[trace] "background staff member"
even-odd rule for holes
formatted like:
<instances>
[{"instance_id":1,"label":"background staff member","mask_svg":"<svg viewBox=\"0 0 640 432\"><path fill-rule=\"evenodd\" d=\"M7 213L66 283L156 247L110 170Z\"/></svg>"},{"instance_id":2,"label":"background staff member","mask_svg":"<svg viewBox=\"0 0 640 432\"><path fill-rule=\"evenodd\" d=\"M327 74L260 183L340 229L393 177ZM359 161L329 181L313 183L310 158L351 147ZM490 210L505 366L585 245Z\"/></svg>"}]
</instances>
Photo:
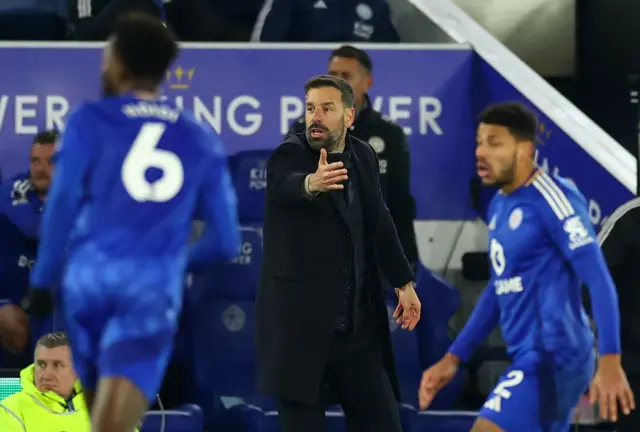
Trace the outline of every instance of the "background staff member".
<instances>
[{"instance_id":1,"label":"background staff member","mask_svg":"<svg viewBox=\"0 0 640 432\"><path fill-rule=\"evenodd\" d=\"M621 324L622 361L631 389L635 395L640 394L640 315L638 311L640 307L640 198L636 198L619 207L609 218L602 228L598 236L599 242L618 293ZM618 432L640 432L640 409L636 409L626 416L621 416L616 426Z\"/></svg>"},{"instance_id":2,"label":"background staff member","mask_svg":"<svg viewBox=\"0 0 640 432\"><path fill-rule=\"evenodd\" d=\"M380 186L396 228L401 243L406 256L415 271L418 260L418 252L415 235L414 222L416 215L416 205L410 189L410 151L403 129L398 125L385 118L373 108L367 92L373 83L372 71L373 67L372 61L366 52L352 46L346 45L332 51L329 61L328 74L347 80L354 90L356 115L354 123L349 129L349 134L370 144L377 154L380 162ZM289 134L305 132L305 118L303 116L292 124Z\"/></svg>"}]
</instances>

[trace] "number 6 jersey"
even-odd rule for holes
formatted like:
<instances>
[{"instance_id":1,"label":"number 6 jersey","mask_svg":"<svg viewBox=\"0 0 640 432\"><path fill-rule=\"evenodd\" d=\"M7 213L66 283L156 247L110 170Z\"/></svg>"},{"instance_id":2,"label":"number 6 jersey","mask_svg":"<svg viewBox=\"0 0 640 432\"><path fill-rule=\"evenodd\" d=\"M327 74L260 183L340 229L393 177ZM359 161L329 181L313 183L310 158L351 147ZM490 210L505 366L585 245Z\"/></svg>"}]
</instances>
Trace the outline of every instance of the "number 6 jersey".
<instances>
[{"instance_id":1,"label":"number 6 jersey","mask_svg":"<svg viewBox=\"0 0 640 432\"><path fill-rule=\"evenodd\" d=\"M32 274L32 283L37 286L51 286L58 283L67 250L72 254L95 251L115 259L140 258L155 258L170 260L183 267L188 260L198 261L233 257L237 252L239 241L236 200L228 172L226 154L216 133L198 124L192 116L165 102L139 99L130 95L80 105L71 115L57 153L54 178L43 217L39 261ZM207 230L187 255L187 242L193 218L205 219Z\"/></svg>"},{"instance_id":2,"label":"number 6 jersey","mask_svg":"<svg viewBox=\"0 0 640 432\"><path fill-rule=\"evenodd\" d=\"M589 358L593 349L593 335L582 305L582 287L585 282L590 289L594 313L600 334L599 345L600 353L618 353L620 349L617 296L594 233L584 197L566 181L538 172L532 181L509 194L497 193L489 207L489 255L491 278L466 326L449 351L466 361L477 345L499 324L510 355L515 361L548 362L559 368L579 364Z\"/></svg>"}]
</instances>

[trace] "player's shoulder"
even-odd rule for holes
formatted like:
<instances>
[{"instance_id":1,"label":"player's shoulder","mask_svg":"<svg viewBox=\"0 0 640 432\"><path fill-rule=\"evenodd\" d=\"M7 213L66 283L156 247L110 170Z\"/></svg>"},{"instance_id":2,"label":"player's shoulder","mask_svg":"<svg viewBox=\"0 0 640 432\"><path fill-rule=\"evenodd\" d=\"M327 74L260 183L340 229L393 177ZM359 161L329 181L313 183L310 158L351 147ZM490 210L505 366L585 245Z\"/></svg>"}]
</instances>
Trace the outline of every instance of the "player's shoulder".
<instances>
[{"instance_id":1,"label":"player's shoulder","mask_svg":"<svg viewBox=\"0 0 640 432\"><path fill-rule=\"evenodd\" d=\"M305 132L296 132L290 134L286 136L282 142L276 147L273 153L278 155L282 154L297 153L303 152L307 149Z\"/></svg>"},{"instance_id":2,"label":"player's shoulder","mask_svg":"<svg viewBox=\"0 0 640 432\"><path fill-rule=\"evenodd\" d=\"M380 129L388 134L393 135L404 135L404 129L390 117L372 109L370 114L372 119L375 123Z\"/></svg>"},{"instance_id":3,"label":"player's shoulder","mask_svg":"<svg viewBox=\"0 0 640 432\"><path fill-rule=\"evenodd\" d=\"M364 154L370 158L377 158L376 153L373 147L368 143L352 135L348 135L346 139L349 139L354 152L357 154Z\"/></svg>"},{"instance_id":4,"label":"player's shoulder","mask_svg":"<svg viewBox=\"0 0 640 432\"><path fill-rule=\"evenodd\" d=\"M86 101L79 104L76 108L71 111L68 122L66 123L79 122L84 122L97 115L102 108L99 101Z\"/></svg>"},{"instance_id":5,"label":"player's shoulder","mask_svg":"<svg viewBox=\"0 0 640 432\"><path fill-rule=\"evenodd\" d=\"M540 172L533 180L530 188L532 200L538 209L544 214L549 215L553 214L558 220L563 220L575 215L583 210L587 205L585 197L580 192L572 181L558 176L551 175L545 172Z\"/></svg>"},{"instance_id":6,"label":"player's shoulder","mask_svg":"<svg viewBox=\"0 0 640 432\"><path fill-rule=\"evenodd\" d=\"M204 152L210 154L221 155L226 154L224 147L217 131L210 125L206 123L199 122L193 113L184 109L176 122L175 127L179 129L181 134L184 138Z\"/></svg>"}]
</instances>

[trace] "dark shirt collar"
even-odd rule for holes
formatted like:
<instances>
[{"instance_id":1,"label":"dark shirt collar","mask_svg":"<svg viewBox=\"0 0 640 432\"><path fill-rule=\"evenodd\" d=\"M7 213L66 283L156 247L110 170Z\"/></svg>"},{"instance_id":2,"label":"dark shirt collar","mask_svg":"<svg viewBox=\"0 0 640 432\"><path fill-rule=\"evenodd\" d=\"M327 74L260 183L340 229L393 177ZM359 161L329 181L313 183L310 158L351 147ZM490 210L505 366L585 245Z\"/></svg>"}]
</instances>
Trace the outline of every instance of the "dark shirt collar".
<instances>
[{"instance_id":1,"label":"dark shirt collar","mask_svg":"<svg viewBox=\"0 0 640 432\"><path fill-rule=\"evenodd\" d=\"M347 135L345 139L345 147L342 153L342 157L341 158L342 162L346 165L349 165L352 161L353 147L351 143L351 138Z\"/></svg>"}]
</instances>

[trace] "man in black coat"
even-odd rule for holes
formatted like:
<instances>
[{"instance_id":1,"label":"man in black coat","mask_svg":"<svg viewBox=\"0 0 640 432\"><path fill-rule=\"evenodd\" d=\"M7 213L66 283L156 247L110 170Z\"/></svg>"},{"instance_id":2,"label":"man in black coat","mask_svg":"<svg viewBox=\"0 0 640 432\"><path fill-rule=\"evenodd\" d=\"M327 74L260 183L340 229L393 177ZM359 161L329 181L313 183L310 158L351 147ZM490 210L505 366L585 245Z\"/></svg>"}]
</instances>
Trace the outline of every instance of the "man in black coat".
<instances>
[{"instance_id":1,"label":"man in black coat","mask_svg":"<svg viewBox=\"0 0 640 432\"><path fill-rule=\"evenodd\" d=\"M327 75L314 78L305 85L307 121L306 133L290 135L272 154L267 167L267 184L262 273L256 300L258 366L261 391L276 397L283 432L319 432L324 430L324 413L329 395L343 407L349 431L376 432L401 432L396 400L400 396L390 338L382 276L395 287L399 300L395 316L405 329L412 330L420 318L420 302L414 290L412 270L404 254L393 223L380 191L378 159L369 144L345 135L355 118L353 90L347 81Z\"/></svg>"},{"instance_id":2,"label":"man in black coat","mask_svg":"<svg viewBox=\"0 0 640 432\"><path fill-rule=\"evenodd\" d=\"M367 93L373 83L373 62L365 51L349 45L344 45L331 52L329 59L328 74L342 78L349 82L354 90L356 117L352 126L348 128L350 135L369 143L377 154L379 161L381 190L393 220L406 256L415 271L419 260L414 223L416 216L416 203L411 193L410 180L410 149L402 127L382 115L374 109ZM304 132L306 127L305 116L301 116L291 126L289 134Z\"/></svg>"}]
</instances>

